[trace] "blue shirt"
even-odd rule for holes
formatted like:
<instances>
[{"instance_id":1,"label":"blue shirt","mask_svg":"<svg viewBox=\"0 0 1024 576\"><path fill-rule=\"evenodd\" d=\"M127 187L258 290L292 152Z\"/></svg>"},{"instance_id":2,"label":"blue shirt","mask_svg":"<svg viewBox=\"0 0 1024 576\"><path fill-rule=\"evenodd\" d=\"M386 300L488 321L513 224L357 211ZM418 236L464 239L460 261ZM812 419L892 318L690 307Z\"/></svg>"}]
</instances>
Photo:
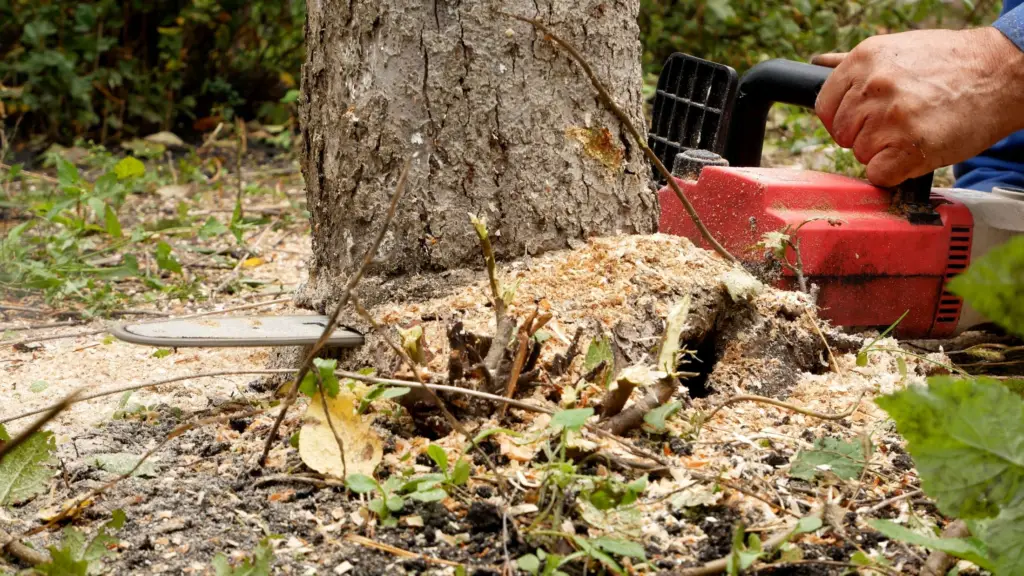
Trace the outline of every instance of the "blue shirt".
<instances>
[{"instance_id":1,"label":"blue shirt","mask_svg":"<svg viewBox=\"0 0 1024 576\"><path fill-rule=\"evenodd\" d=\"M1024 131L1013 134L997 143L988 150L976 157L954 166L957 187L986 191L991 191L994 186L998 186L1024 188ZM1003 12L994 25L1020 49L1024 51L1024 0L1004 0Z\"/></svg>"}]
</instances>

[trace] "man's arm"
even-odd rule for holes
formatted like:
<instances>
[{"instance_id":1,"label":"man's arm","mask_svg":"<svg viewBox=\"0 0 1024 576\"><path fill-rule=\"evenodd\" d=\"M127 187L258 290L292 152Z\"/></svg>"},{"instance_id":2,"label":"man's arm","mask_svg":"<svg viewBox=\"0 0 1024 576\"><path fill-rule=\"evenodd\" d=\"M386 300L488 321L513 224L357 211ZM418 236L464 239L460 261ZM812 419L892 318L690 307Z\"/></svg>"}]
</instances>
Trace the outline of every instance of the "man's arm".
<instances>
[{"instance_id":1,"label":"man's arm","mask_svg":"<svg viewBox=\"0 0 1024 576\"><path fill-rule=\"evenodd\" d=\"M1019 7L1005 14L997 26L961 31L939 30L914 31L868 38L848 54L827 54L814 59L815 63L837 68L823 86L815 110L838 145L853 149L858 160L866 165L868 178L877 185L889 186L975 156L1013 132L1024 129L1024 48L1024 11Z\"/></svg>"}]
</instances>

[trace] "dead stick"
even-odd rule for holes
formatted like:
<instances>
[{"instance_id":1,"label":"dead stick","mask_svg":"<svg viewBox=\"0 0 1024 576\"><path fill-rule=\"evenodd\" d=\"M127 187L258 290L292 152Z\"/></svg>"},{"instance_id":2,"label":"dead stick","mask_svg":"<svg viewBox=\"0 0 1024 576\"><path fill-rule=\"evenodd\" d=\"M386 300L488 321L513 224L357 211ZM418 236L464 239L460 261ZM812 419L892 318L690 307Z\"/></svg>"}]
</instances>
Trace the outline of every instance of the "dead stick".
<instances>
[{"instance_id":1,"label":"dead stick","mask_svg":"<svg viewBox=\"0 0 1024 576\"><path fill-rule=\"evenodd\" d=\"M124 392L147 388L182 381L210 377L255 374L294 374L298 371L294 369L260 369L256 370L232 370L193 374L148 382L117 387L78 397L73 403L78 403L97 398L119 394ZM477 397L501 403L505 403L517 408L538 413L553 414L554 410L527 402L505 398L501 396L471 389L429 383L425 385L433 390L448 392ZM411 381L382 378L344 371L336 371L336 376L370 383L406 387L415 383ZM39 409L0 419L0 425L51 410L56 404Z\"/></svg>"},{"instance_id":2,"label":"dead stick","mask_svg":"<svg viewBox=\"0 0 1024 576\"><path fill-rule=\"evenodd\" d=\"M20 170L19 175L23 175L35 179L52 184L59 184L60 181L47 175L22 169ZM11 166L0 162L0 169L7 171L11 171Z\"/></svg>"},{"instance_id":3,"label":"dead stick","mask_svg":"<svg viewBox=\"0 0 1024 576\"><path fill-rule=\"evenodd\" d=\"M601 101L619 120L626 128L650 162L654 165L682 204L704 239L718 254L728 261L733 263L737 261L713 236L703 223L695 209L673 176L647 144L646 139L642 136L622 109L614 102L605 86L598 78L589 64L576 49L549 29L546 25L538 20L504 12L501 13L512 18L530 24L565 49L582 68L596 90Z\"/></svg>"},{"instance_id":4,"label":"dead stick","mask_svg":"<svg viewBox=\"0 0 1024 576\"><path fill-rule=\"evenodd\" d=\"M51 559L49 555L35 550L25 545L1 528L0 529L0 550L8 553L17 559L29 565L36 566L50 562Z\"/></svg>"},{"instance_id":5,"label":"dead stick","mask_svg":"<svg viewBox=\"0 0 1024 576\"><path fill-rule=\"evenodd\" d=\"M203 378L222 376L254 374L286 374L296 372L291 369L260 369L256 370L231 370L210 372L180 376L142 383L122 386L76 397L72 403L78 403L97 398L150 387L182 381ZM54 409L61 405L63 401L49 406L0 419L0 424L4 424Z\"/></svg>"},{"instance_id":6,"label":"dead stick","mask_svg":"<svg viewBox=\"0 0 1024 576\"><path fill-rule=\"evenodd\" d=\"M506 387L504 396L507 398L512 398L514 394L518 380L524 364L530 336L533 331L532 326L537 314L537 309L535 308L519 327L517 338L518 342L518 347ZM504 417L507 410L507 405L502 405L499 409L499 419Z\"/></svg>"},{"instance_id":7,"label":"dead stick","mask_svg":"<svg viewBox=\"0 0 1024 576\"><path fill-rule=\"evenodd\" d=\"M14 438L0 446L0 461L2 461L5 455L12 452L18 447L26 441L50 421L72 404L80 393L82 389L77 389L47 410L45 415L40 418Z\"/></svg>"},{"instance_id":8,"label":"dead stick","mask_svg":"<svg viewBox=\"0 0 1024 576\"><path fill-rule=\"evenodd\" d=\"M112 488L118 483L131 476L152 456L174 439L190 430L208 425L256 415L263 413L266 409L256 409L227 415L207 418L192 422L179 425L170 432L164 440L143 455L130 470L122 474L99 487L78 498L45 524L25 532L20 537L24 538L41 532L60 523L67 518L76 514L83 503L90 501Z\"/></svg>"},{"instance_id":9,"label":"dead stick","mask_svg":"<svg viewBox=\"0 0 1024 576\"><path fill-rule=\"evenodd\" d=\"M283 403L265 443L263 451L258 461L259 466L263 467L282 423L290 407L296 400L300 383L310 369L316 356L334 332L339 315L348 302L350 295L365 273L376 254L397 210L398 203L403 193L411 163L410 158L406 163L399 177L383 222L376 236L368 247L360 264L348 280L332 313L322 333L305 358L288 395Z\"/></svg>"},{"instance_id":10,"label":"dead stick","mask_svg":"<svg viewBox=\"0 0 1024 576\"><path fill-rule=\"evenodd\" d=\"M328 407L326 399L327 394L324 389L322 378L318 369L315 372L317 379L317 385L320 396L321 403L324 414L329 427L332 432L337 445L339 449L342 468L342 478L347 479L347 465L345 455L345 450L344 443L335 426Z\"/></svg>"},{"instance_id":11,"label":"dead stick","mask_svg":"<svg viewBox=\"0 0 1024 576\"><path fill-rule=\"evenodd\" d=\"M30 331L43 329L73 326L82 324L82 321L78 320L68 320L41 324L33 324L17 326L18 325L4 326L0 326L0 332Z\"/></svg>"},{"instance_id":12,"label":"dead stick","mask_svg":"<svg viewBox=\"0 0 1024 576\"><path fill-rule=\"evenodd\" d=\"M771 398L755 395L738 395L728 398L711 410L704 419L705 423L710 421L719 411L729 405L744 402L755 402L768 404L783 408L805 415L825 420L834 421L843 419L849 417L855 412L864 396L866 392L862 392L858 398L847 411L839 414L828 414L815 411L782 401Z\"/></svg>"},{"instance_id":13,"label":"dead stick","mask_svg":"<svg viewBox=\"0 0 1024 576\"><path fill-rule=\"evenodd\" d=\"M409 551L393 546L381 543L362 536L350 533L344 538L351 542L364 546L391 553L396 556L413 559L421 559L427 562L452 567L458 567L462 565L459 563Z\"/></svg>"},{"instance_id":14,"label":"dead stick","mask_svg":"<svg viewBox=\"0 0 1024 576\"><path fill-rule=\"evenodd\" d=\"M942 551L936 550L931 552L920 572L920 576L944 576L952 566L956 563L957 559ZM965 538L970 536L970 531L966 524L961 520L956 520L947 526L943 531L941 535L942 538Z\"/></svg>"}]
</instances>

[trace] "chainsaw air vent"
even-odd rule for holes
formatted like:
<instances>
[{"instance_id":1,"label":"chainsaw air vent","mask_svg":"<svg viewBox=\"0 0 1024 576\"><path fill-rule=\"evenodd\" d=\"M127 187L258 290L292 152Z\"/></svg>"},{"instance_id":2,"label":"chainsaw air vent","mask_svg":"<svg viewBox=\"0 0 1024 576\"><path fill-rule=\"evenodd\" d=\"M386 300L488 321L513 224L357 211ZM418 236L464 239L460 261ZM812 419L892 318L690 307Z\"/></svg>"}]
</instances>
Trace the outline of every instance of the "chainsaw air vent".
<instances>
[{"instance_id":1,"label":"chainsaw air vent","mask_svg":"<svg viewBox=\"0 0 1024 576\"><path fill-rule=\"evenodd\" d=\"M972 231L970 227L954 226L952 230L943 287L954 277L966 270L968 266L971 246ZM963 302L961 298L949 292L944 289L941 296L935 318L936 327L943 326L954 327L959 320Z\"/></svg>"},{"instance_id":2,"label":"chainsaw air vent","mask_svg":"<svg viewBox=\"0 0 1024 576\"><path fill-rule=\"evenodd\" d=\"M667 60L660 75L653 105L652 123L648 145L665 166L671 168L676 154L691 149L700 149L722 154L726 143L726 138L738 81L736 72L732 68L680 53L675 53ZM655 177L659 183L664 184L664 178L655 170Z\"/></svg>"}]
</instances>

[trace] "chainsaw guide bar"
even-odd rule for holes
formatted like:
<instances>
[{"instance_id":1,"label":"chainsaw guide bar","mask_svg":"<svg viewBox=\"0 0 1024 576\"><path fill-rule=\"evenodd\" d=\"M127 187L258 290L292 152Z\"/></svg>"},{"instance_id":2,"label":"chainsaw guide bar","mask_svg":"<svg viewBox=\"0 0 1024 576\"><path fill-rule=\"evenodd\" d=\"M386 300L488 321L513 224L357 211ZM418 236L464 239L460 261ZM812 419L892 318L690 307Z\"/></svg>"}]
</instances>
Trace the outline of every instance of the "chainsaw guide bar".
<instances>
[{"instance_id":1,"label":"chainsaw guide bar","mask_svg":"<svg viewBox=\"0 0 1024 576\"><path fill-rule=\"evenodd\" d=\"M272 347L313 345L321 335L330 318L322 315L292 315L288 316L263 316L185 319L117 325L111 332L118 339L137 344L172 348L183 347ZM349 348L361 346L364 342L363 335L347 327L338 327L327 341L325 346Z\"/></svg>"}]
</instances>

